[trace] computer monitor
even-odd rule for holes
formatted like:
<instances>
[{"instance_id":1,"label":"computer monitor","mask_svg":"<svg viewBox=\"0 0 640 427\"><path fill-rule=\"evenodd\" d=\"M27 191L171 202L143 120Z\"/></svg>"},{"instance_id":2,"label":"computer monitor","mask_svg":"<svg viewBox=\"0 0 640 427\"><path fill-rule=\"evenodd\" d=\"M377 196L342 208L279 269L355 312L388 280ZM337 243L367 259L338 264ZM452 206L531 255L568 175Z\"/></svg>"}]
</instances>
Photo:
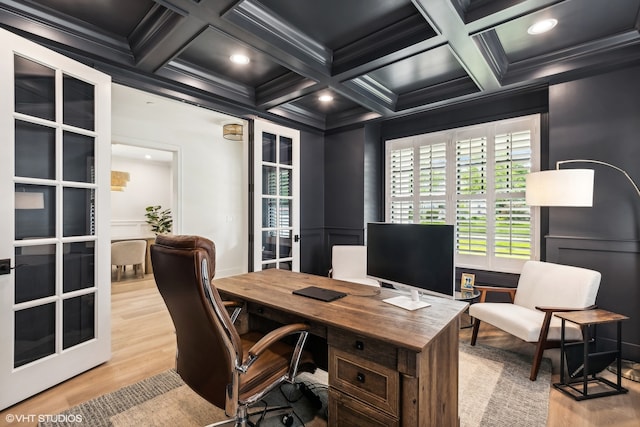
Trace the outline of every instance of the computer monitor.
<instances>
[{"instance_id":1,"label":"computer monitor","mask_svg":"<svg viewBox=\"0 0 640 427\"><path fill-rule=\"evenodd\" d=\"M412 301L416 301L418 292L422 292L452 298L454 294L455 260L454 262L455 245L454 241L455 231L453 225L404 224L390 223L369 223L367 231L367 275L382 282L390 284L397 288L402 288L412 291Z\"/></svg>"}]
</instances>

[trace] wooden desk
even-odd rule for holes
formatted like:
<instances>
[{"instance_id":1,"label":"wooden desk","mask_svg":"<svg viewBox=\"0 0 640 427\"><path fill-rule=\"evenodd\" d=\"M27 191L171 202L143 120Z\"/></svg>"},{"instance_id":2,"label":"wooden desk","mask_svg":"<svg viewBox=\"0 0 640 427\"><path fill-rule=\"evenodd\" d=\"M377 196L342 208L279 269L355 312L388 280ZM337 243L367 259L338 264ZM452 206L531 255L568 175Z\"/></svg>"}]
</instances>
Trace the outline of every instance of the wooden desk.
<instances>
[{"instance_id":1,"label":"wooden desk","mask_svg":"<svg viewBox=\"0 0 640 427\"><path fill-rule=\"evenodd\" d=\"M458 341L459 317L469 304L463 302L434 297L424 297L432 306L414 311L408 311L383 302L383 299L396 295L392 290L336 280L324 277L273 269L214 280L214 284L225 298L244 301L246 305L245 316L238 325L240 330L262 323L267 319L282 323L303 321L311 324L311 334L326 339L328 347L329 397L329 426L362 426L366 417L366 426L458 426ZM293 295L292 290L314 286L346 292L348 296L329 303Z\"/></svg>"}]
</instances>

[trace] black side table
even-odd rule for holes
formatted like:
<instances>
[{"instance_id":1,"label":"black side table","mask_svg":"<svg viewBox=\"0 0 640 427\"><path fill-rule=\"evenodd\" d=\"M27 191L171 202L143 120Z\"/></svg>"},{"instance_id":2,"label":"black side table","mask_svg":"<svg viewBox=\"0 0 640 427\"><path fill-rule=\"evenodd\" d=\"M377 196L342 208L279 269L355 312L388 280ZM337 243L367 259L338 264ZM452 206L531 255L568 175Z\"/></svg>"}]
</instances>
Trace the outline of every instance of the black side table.
<instances>
[{"instance_id":1,"label":"black side table","mask_svg":"<svg viewBox=\"0 0 640 427\"><path fill-rule=\"evenodd\" d=\"M455 291L454 296L455 300L467 302L472 305L480 295L480 291L474 289L471 290ZM473 318L470 317L470 321L469 324L461 325L461 329L469 328L473 326ZM466 311L468 314L468 307Z\"/></svg>"},{"instance_id":2,"label":"black side table","mask_svg":"<svg viewBox=\"0 0 640 427\"><path fill-rule=\"evenodd\" d=\"M625 393L629 391L621 385L621 322L629 317L600 309L564 312L555 313L556 317L562 319L561 340L561 354L560 361L561 367L559 383L554 383L555 388L579 401L599 397ZM617 347L615 351L609 351L599 352L595 351L595 329L598 324L617 322ZM565 343L565 324L566 320L581 326L583 337L583 343ZM618 370L616 383L610 381L597 375L615 360L617 360ZM594 327L593 342L589 334L589 326ZM567 358L567 372L565 376L565 358ZM589 385L599 391L590 392ZM574 355L573 360L567 355L573 351Z\"/></svg>"}]
</instances>

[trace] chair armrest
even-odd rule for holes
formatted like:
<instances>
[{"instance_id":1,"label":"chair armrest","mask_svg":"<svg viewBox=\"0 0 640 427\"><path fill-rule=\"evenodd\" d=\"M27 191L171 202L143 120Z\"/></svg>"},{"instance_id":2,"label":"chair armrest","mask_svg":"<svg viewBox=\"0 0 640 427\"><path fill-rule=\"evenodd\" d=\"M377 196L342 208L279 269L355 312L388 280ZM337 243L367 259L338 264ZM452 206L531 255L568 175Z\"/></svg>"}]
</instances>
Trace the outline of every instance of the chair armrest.
<instances>
[{"instance_id":1,"label":"chair armrest","mask_svg":"<svg viewBox=\"0 0 640 427\"><path fill-rule=\"evenodd\" d=\"M597 308L597 305L592 305L587 307L581 308L556 307L548 307L536 306L535 308L546 313L547 312L561 312L578 311L591 310Z\"/></svg>"},{"instance_id":2,"label":"chair armrest","mask_svg":"<svg viewBox=\"0 0 640 427\"><path fill-rule=\"evenodd\" d=\"M276 342L289 335L300 333L303 338L305 339L299 340L299 344L296 346L297 354L302 350L297 348L302 346L310 328L309 325L302 323L296 323L283 326L272 331L265 335L248 350L248 357L239 368L240 371L244 372L272 345Z\"/></svg>"},{"instance_id":3,"label":"chair armrest","mask_svg":"<svg viewBox=\"0 0 640 427\"><path fill-rule=\"evenodd\" d=\"M510 297L512 304L515 298L515 295L517 288L504 287L494 286L476 285L473 287L481 292L479 303L485 302L487 293L489 292L508 293Z\"/></svg>"},{"instance_id":4,"label":"chair armrest","mask_svg":"<svg viewBox=\"0 0 640 427\"><path fill-rule=\"evenodd\" d=\"M551 320L554 312L580 311L593 309L597 307L596 304L588 307L582 308L573 308L551 307L543 307L537 306L534 308L545 312L545 317L544 317L539 338L539 341L545 343L543 347L547 347L547 338Z\"/></svg>"}]
</instances>

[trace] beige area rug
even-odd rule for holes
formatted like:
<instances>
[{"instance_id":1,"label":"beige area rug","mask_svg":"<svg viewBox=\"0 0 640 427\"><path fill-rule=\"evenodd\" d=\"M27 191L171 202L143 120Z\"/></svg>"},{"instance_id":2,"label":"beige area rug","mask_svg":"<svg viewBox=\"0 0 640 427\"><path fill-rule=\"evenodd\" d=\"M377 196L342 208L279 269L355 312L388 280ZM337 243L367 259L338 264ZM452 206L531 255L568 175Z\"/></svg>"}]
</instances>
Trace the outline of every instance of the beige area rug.
<instances>
[{"instance_id":1,"label":"beige area rug","mask_svg":"<svg viewBox=\"0 0 640 427\"><path fill-rule=\"evenodd\" d=\"M543 359L536 382L529 379L532 357L481 345L472 346L460 342L459 375L459 411L462 427L475 427L479 426L496 427L545 427L547 419L552 369L550 359Z\"/></svg>"},{"instance_id":2,"label":"beige area rug","mask_svg":"<svg viewBox=\"0 0 640 427\"><path fill-rule=\"evenodd\" d=\"M531 363L530 357L480 345L474 347L460 343L459 408L461 427L513 427L546 427L551 377L551 362L544 359L537 382L528 380ZM124 427L203 426L213 422L225 419L223 411L212 406L189 389L174 371L169 371L84 403L64 412L57 423L40 423L41 427L77 426L77 417L82 416L82 427ZM298 379L314 390L322 402L322 407L318 408L290 384L271 392L266 399L270 405L282 405L291 400L297 417L292 425L313 427L326 425L327 390L327 372L319 371L312 376L303 373ZM262 422L263 427L283 426L279 416ZM74 415L66 418L72 422L65 422L65 415Z\"/></svg>"}]
</instances>

